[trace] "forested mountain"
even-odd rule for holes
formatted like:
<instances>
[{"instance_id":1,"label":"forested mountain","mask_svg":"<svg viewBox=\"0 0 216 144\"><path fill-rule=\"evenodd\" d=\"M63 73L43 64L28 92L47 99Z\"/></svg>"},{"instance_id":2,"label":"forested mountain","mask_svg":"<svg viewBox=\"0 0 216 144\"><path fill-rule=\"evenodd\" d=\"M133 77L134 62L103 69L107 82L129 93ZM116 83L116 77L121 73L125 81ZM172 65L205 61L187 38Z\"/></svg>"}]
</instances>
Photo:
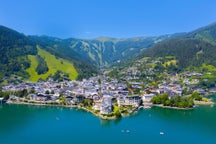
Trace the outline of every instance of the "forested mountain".
<instances>
[{"instance_id":1,"label":"forested mountain","mask_svg":"<svg viewBox=\"0 0 216 144\"><path fill-rule=\"evenodd\" d=\"M9 78L12 76L21 77L21 79L29 80L36 79L34 80L42 79L46 79L49 75L46 74L54 75L58 71L62 71L59 69L60 65L48 65L51 64L50 60L45 58L47 56L52 57L55 62L61 61L61 65L66 69L73 69L67 72L74 72L74 74L68 73L64 70L63 73L69 74L69 77L75 79L80 79L86 77L92 76L92 75L97 73L97 68L81 55L69 48L68 51L63 51L62 47L64 47L63 43L57 41L53 41L46 38L40 38L40 40L34 39L33 37L27 36L3 26L0 26L0 79L2 82L4 78ZM36 72L37 74L37 78L32 78L32 74ZM34 69L31 68L34 67Z\"/></svg>"},{"instance_id":2,"label":"forested mountain","mask_svg":"<svg viewBox=\"0 0 216 144\"><path fill-rule=\"evenodd\" d=\"M117 62L118 61L122 61L132 57L144 50L159 42L171 37L171 35L163 35L165 36L155 37L144 37L132 38L118 39L114 38L102 37L86 40L88 39L74 39L76 38L62 39L44 36L40 37L36 36L31 36L29 37L33 39L42 45L47 50L51 52L56 52L56 51L60 52L66 56L76 58L80 58L81 55L83 59L84 59L92 63L96 66L106 66L111 65Z\"/></svg>"},{"instance_id":3,"label":"forested mountain","mask_svg":"<svg viewBox=\"0 0 216 144\"><path fill-rule=\"evenodd\" d=\"M177 66L181 69L182 68L186 68L190 66L195 66L200 67L203 63L211 65L216 66L216 58L215 60L216 52L216 25L215 23L210 25L185 34L174 38L168 39L157 44L156 44L149 49L145 51L138 56L137 55L137 59L140 59L144 57L159 57L174 56L177 62Z\"/></svg>"},{"instance_id":4,"label":"forested mountain","mask_svg":"<svg viewBox=\"0 0 216 144\"><path fill-rule=\"evenodd\" d=\"M40 79L45 79L52 75L60 70L59 60L62 61L60 65L66 64L65 60L69 61L73 66L69 66L76 71L73 72L78 74L71 75L70 73L68 77L81 79L82 78L91 76L97 73L99 67L104 66L108 66L118 61L122 61L126 59L134 56L145 49L150 47L153 45L170 37L170 35L166 35L158 37L144 37L121 39L102 37L86 40L88 39L77 39L73 38L67 39L62 39L53 37L45 36L27 36L3 26L1 26L0 31L0 45L1 53L0 70L1 74L0 76L1 80L6 77L10 77L14 75L26 79L24 80L36 81ZM52 57L52 60L56 62L56 69L52 62L45 57ZM67 74L69 71L62 71ZM78 77L74 76L78 75ZM46 52L42 51L45 50Z\"/></svg>"},{"instance_id":5,"label":"forested mountain","mask_svg":"<svg viewBox=\"0 0 216 144\"><path fill-rule=\"evenodd\" d=\"M3 26L0 26L0 78L2 78L6 76L10 76L11 74L16 73L20 75L26 76L27 73L26 73L24 69L28 68L30 66L30 62L27 57L27 55L35 55L37 54L36 43L24 35L17 32L13 30L7 28Z\"/></svg>"},{"instance_id":6,"label":"forested mountain","mask_svg":"<svg viewBox=\"0 0 216 144\"><path fill-rule=\"evenodd\" d=\"M207 26L200 28L187 34L187 37L190 37L202 40L213 44L216 45L216 23L212 23L214 24L211 24Z\"/></svg>"},{"instance_id":7,"label":"forested mountain","mask_svg":"<svg viewBox=\"0 0 216 144\"><path fill-rule=\"evenodd\" d=\"M70 45L70 49L71 48L85 56L91 58L97 65L104 66L108 66L113 64L117 62L118 61L123 61L136 55L142 51L161 41L170 37L170 35L163 35L165 36L155 37L145 37L131 38L119 39L104 37L94 38L96 39L84 40L80 39L80 40L73 39L69 39L65 40L68 45Z\"/></svg>"},{"instance_id":8,"label":"forested mountain","mask_svg":"<svg viewBox=\"0 0 216 144\"><path fill-rule=\"evenodd\" d=\"M128 60L129 64L144 57L161 57L172 56L176 61L178 68L186 68L190 66L199 66L204 63L216 66L216 61L215 57L216 49L216 23L210 25L188 33L182 33L170 35L166 35L155 37L148 37L126 38L119 39L106 37L101 37L93 39L77 39L75 38L63 39L45 36L27 36L0 25L0 79L10 77L13 75L20 76L26 80L31 80L36 81L40 79L45 79L56 73L62 72L62 75L66 75L71 79L79 79L91 76L97 73L99 67L104 66L106 67L114 64L117 62ZM134 57L136 59L127 60ZM69 71L67 67L71 68Z\"/></svg>"}]
</instances>

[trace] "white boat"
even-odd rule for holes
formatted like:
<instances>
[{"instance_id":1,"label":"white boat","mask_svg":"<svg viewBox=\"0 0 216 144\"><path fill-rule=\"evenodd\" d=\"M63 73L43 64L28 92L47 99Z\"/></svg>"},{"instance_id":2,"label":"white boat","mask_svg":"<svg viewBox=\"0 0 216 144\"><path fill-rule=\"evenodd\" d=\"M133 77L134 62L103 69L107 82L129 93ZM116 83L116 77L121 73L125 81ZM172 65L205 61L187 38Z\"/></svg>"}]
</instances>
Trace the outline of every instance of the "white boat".
<instances>
[{"instance_id":1,"label":"white boat","mask_svg":"<svg viewBox=\"0 0 216 144\"><path fill-rule=\"evenodd\" d=\"M152 108L150 106L146 105L142 108L147 109Z\"/></svg>"},{"instance_id":2,"label":"white boat","mask_svg":"<svg viewBox=\"0 0 216 144\"><path fill-rule=\"evenodd\" d=\"M165 132L160 132L160 135L163 135L164 133Z\"/></svg>"}]
</instances>

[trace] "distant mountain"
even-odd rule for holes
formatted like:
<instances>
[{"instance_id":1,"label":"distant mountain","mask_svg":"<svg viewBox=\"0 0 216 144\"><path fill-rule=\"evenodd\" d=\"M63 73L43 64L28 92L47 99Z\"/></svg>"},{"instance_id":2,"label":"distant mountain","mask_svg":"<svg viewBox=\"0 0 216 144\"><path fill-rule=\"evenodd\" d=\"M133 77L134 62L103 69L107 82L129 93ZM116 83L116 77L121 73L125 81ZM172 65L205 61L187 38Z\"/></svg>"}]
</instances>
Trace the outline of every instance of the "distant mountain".
<instances>
[{"instance_id":1,"label":"distant mountain","mask_svg":"<svg viewBox=\"0 0 216 144\"><path fill-rule=\"evenodd\" d=\"M40 79L44 79L61 71L61 75L67 76L72 79L82 79L97 74L98 68L111 66L117 62L121 62L127 60L127 62L132 63L144 57L163 57L170 56L174 57L179 68L185 68L189 66L199 66L203 63L210 64L216 66L216 61L215 57L216 51L216 23L215 23L188 33L179 33L171 35L166 35L154 37L121 38L121 39L106 37L100 37L93 39L78 39L74 38L64 39L46 36L27 36L3 26L0 26L0 81L4 78L9 78L15 75L25 79L26 80L31 80L36 81ZM72 69L68 72L67 67ZM54 61L56 65L55 67Z\"/></svg>"},{"instance_id":2,"label":"distant mountain","mask_svg":"<svg viewBox=\"0 0 216 144\"><path fill-rule=\"evenodd\" d=\"M57 51L64 55L65 56L76 58L80 58L81 57L87 61L88 61L98 67L101 66L109 66L117 62L118 61L123 61L129 58L133 57L142 51L150 47L159 42L169 38L173 36L171 35L163 35L165 36L153 37L147 37L127 38L121 39L105 37L100 37L93 39L77 39L73 38L65 39L61 39L52 37L42 36L30 36L30 38L35 40L36 42L41 44L47 50L51 52L53 51Z\"/></svg>"},{"instance_id":3,"label":"distant mountain","mask_svg":"<svg viewBox=\"0 0 216 144\"><path fill-rule=\"evenodd\" d=\"M188 33L186 33L177 37L174 37L161 42L153 46L139 55L137 59L140 59L144 57L160 57L173 56L176 58L178 67L181 68L185 68L191 66L201 66L203 63L208 64L215 66L216 66L216 58L215 60L216 54L216 23L209 25Z\"/></svg>"},{"instance_id":4,"label":"distant mountain","mask_svg":"<svg viewBox=\"0 0 216 144\"><path fill-rule=\"evenodd\" d=\"M170 35L163 35L165 36L155 37L146 37L130 38L118 39L114 38L102 37L97 38L88 40L80 39L68 39L64 42L68 44L66 45L70 45L70 48L83 55L90 58L96 65L104 66L108 66L113 64L117 62L118 61L123 61L129 58L133 57L142 51L161 41L162 41L170 37Z\"/></svg>"},{"instance_id":5,"label":"distant mountain","mask_svg":"<svg viewBox=\"0 0 216 144\"><path fill-rule=\"evenodd\" d=\"M209 25L198 29L187 34L188 37L190 37L202 40L210 43L216 45L216 23L213 23Z\"/></svg>"}]
</instances>

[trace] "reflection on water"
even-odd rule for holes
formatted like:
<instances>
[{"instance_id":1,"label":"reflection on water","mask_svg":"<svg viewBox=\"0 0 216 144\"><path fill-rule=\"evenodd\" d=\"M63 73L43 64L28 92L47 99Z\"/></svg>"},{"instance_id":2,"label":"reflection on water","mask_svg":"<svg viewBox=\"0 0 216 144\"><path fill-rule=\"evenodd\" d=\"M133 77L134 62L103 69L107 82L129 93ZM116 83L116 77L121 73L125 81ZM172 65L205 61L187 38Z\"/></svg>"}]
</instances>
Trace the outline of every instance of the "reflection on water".
<instances>
[{"instance_id":1,"label":"reflection on water","mask_svg":"<svg viewBox=\"0 0 216 144\"><path fill-rule=\"evenodd\" d=\"M122 118L118 118L120 119L110 120L106 120L100 119L100 125L103 127L109 127L115 125L117 125L121 122Z\"/></svg>"},{"instance_id":2,"label":"reflection on water","mask_svg":"<svg viewBox=\"0 0 216 144\"><path fill-rule=\"evenodd\" d=\"M1 123L0 133L2 133L6 131L12 131L16 129L17 128L21 127L30 121L29 120L29 119L32 115L31 111L25 106L25 107L18 105L13 105L3 104L2 106L1 104L0 115L0 125Z\"/></svg>"}]
</instances>

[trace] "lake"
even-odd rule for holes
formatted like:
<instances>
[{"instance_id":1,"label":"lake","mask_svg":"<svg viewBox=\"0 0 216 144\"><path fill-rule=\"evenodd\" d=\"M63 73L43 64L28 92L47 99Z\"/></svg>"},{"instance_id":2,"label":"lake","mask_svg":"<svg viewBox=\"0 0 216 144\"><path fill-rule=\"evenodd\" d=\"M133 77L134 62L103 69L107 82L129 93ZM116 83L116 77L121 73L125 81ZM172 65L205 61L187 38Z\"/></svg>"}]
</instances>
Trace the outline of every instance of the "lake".
<instances>
[{"instance_id":1,"label":"lake","mask_svg":"<svg viewBox=\"0 0 216 144\"><path fill-rule=\"evenodd\" d=\"M154 107L142 110L131 116L116 120L102 120L87 112L78 109L58 107L41 106L19 105L12 105L4 104L0 106L0 144L74 144L78 143L81 144L92 143L97 144L101 143L106 144L147 144L151 143L166 144L180 144L185 143L208 144L216 144L216 105L206 106L199 106L192 110L181 110L169 109Z\"/></svg>"}]
</instances>

